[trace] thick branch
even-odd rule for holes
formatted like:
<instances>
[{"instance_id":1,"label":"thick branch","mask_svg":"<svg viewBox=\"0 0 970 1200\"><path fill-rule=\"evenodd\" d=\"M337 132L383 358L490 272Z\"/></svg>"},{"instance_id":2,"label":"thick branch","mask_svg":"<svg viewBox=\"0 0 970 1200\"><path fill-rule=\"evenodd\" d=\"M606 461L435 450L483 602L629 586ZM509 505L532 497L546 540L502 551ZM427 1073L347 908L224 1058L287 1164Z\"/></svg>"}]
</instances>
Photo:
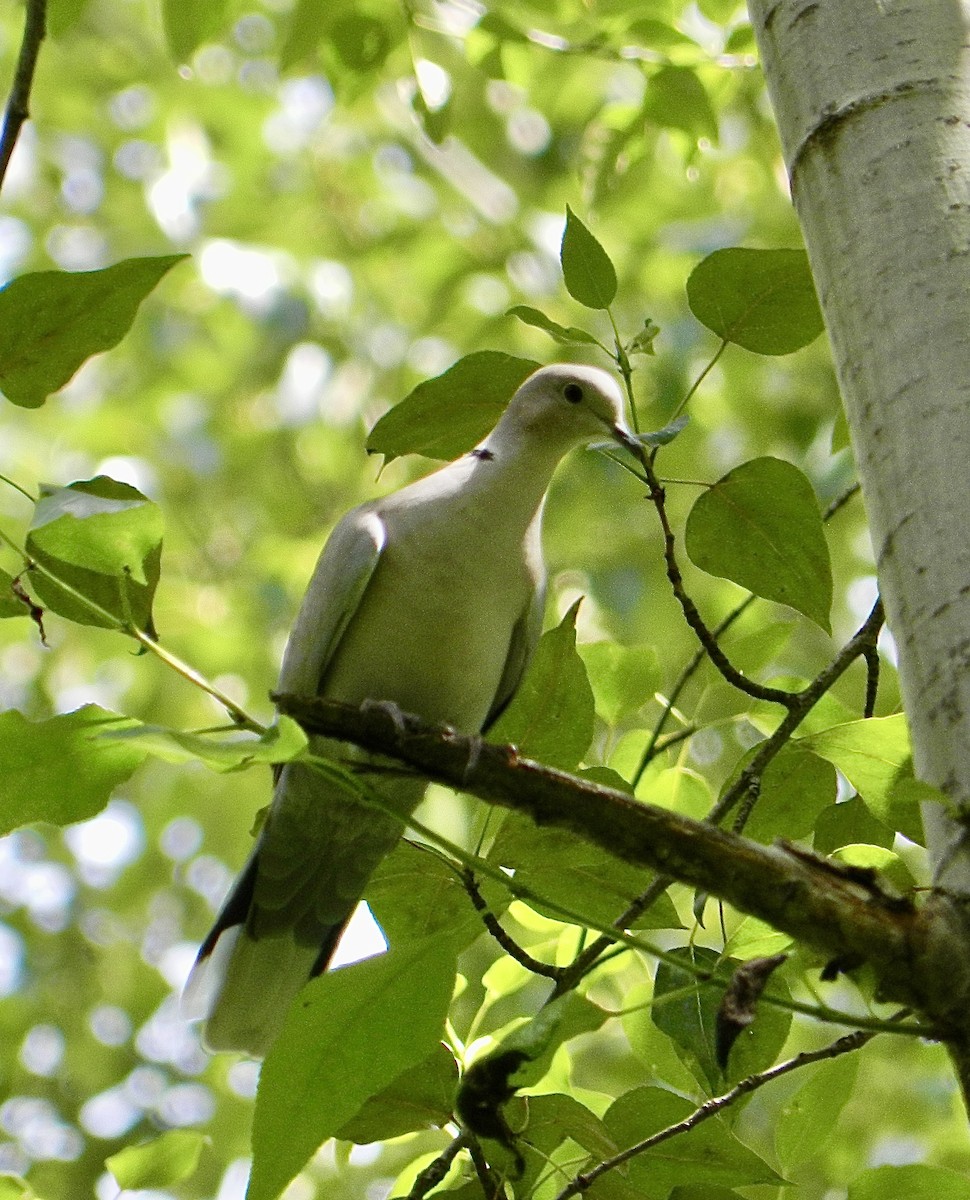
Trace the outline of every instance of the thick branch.
<instances>
[{"instance_id":1,"label":"thick branch","mask_svg":"<svg viewBox=\"0 0 970 1200\"><path fill-rule=\"evenodd\" d=\"M539 824L568 829L618 857L707 891L843 963L871 962L879 977L884 997L927 1012L920 966L921 951L928 942L936 943L926 917L908 901L882 888L875 873L843 866L786 845L765 846L557 770L519 756L513 746L494 745L372 704L360 709L321 699L284 694L274 697L282 712L295 718L308 732L337 738L402 761L429 778L473 794L492 803L527 813Z\"/></svg>"}]
</instances>

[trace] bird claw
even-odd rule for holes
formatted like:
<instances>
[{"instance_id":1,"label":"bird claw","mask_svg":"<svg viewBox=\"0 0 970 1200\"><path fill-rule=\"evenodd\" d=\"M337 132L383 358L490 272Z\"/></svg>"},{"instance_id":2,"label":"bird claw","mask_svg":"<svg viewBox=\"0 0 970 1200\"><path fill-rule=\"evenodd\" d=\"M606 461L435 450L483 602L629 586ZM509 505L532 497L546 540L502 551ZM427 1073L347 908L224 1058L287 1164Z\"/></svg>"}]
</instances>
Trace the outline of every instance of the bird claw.
<instances>
[{"instance_id":1,"label":"bird claw","mask_svg":"<svg viewBox=\"0 0 970 1200\"><path fill-rule=\"evenodd\" d=\"M361 713L368 714L374 712L379 712L390 720L399 739L404 737L406 730L405 713L395 701L366 699L361 705Z\"/></svg>"},{"instance_id":2,"label":"bird claw","mask_svg":"<svg viewBox=\"0 0 970 1200\"><path fill-rule=\"evenodd\" d=\"M462 784L467 784L475 771L480 759L485 743L481 735L475 734L468 737L468 757L464 766L462 776Z\"/></svg>"}]
</instances>

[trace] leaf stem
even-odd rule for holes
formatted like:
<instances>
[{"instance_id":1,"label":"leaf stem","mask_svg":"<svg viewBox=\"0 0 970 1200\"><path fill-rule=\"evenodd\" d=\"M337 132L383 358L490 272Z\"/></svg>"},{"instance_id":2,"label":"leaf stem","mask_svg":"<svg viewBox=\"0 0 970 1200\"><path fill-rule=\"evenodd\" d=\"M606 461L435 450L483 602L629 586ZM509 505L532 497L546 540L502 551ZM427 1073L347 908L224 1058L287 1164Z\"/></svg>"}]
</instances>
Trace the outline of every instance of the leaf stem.
<instances>
[{"instance_id":1,"label":"leaf stem","mask_svg":"<svg viewBox=\"0 0 970 1200\"><path fill-rule=\"evenodd\" d=\"M0 473L0 482L5 483L23 496L32 503L36 504L36 498L27 491L12 479Z\"/></svg>"},{"instance_id":2,"label":"leaf stem","mask_svg":"<svg viewBox=\"0 0 970 1200\"><path fill-rule=\"evenodd\" d=\"M726 340L723 340L715 353L701 371L677 407L671 415L670 420L675 420L684 410L707 376L716 364L730 343Z\"/></svg>"}]
</instances>

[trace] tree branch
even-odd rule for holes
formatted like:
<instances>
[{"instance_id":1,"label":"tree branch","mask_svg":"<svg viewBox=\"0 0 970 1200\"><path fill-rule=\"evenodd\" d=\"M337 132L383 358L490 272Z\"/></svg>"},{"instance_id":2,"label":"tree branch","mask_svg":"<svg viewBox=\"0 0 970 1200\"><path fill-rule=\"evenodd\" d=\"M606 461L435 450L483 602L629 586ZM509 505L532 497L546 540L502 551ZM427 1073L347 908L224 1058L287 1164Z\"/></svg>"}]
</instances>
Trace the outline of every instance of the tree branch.
<instances>
[{"instance_id":1,"label":"tree branch","mask_svg":"<svg viewBox=\"0 0 970 1200\"><path fill-rule=\"evenodd\" d=\"M4 115L3 130L0 136L0 188L4 182L8 167L23 124L29 117L29 100L38 54L46 32L46 0L26 0L24 33L13 82Z\"/></svg>"},{"instance_id":2,"label":"tree branch","mask_svg":"<svg viewBox=\"0 0 970 1200\"><path fill-rule=\"evenodd\" d=\"M293 717L310 733L338 738L405 763L431 779L530 815L537 824L568 829L620 858L707 891L841 962L870 961L879 977L883 996L924 1012L934 1009L924 990L921 966L925 946L932 944L940 954L945 932L932 924L937 911L930 905L922 911L881 883L876 873L825 860L786 843L764 846L746 839L519 756L514 747L495 745L370 704L361 709L318 698L284 694L273 696L282 712ZM944 1036L937 1028L930 1036Z\"/></svg>"}]
</instances>

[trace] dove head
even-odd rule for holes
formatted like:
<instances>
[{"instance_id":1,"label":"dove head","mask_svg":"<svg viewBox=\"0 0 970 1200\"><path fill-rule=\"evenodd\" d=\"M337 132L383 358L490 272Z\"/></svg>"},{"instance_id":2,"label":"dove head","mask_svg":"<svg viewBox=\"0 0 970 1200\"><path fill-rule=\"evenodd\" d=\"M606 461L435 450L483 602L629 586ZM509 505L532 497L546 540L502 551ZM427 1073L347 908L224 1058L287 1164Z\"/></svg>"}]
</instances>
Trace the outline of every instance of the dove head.
<instances>
[{"instance_id":1,"label":"dove head","mask_svg":"<svg viewBox=\"0 0 970 1200\"><path fill-rule=\"evenodd\" d=\"M604 370L590 366L571 364L556 364L539 369L526 379L512 398L501 423L517 438L547 446L552 453L560 456L575 447L599 440L611 439L622 445L635 446L635 442L625 423L623 412L623 396L615 379Z\"/></svg>"}]
</instances>

